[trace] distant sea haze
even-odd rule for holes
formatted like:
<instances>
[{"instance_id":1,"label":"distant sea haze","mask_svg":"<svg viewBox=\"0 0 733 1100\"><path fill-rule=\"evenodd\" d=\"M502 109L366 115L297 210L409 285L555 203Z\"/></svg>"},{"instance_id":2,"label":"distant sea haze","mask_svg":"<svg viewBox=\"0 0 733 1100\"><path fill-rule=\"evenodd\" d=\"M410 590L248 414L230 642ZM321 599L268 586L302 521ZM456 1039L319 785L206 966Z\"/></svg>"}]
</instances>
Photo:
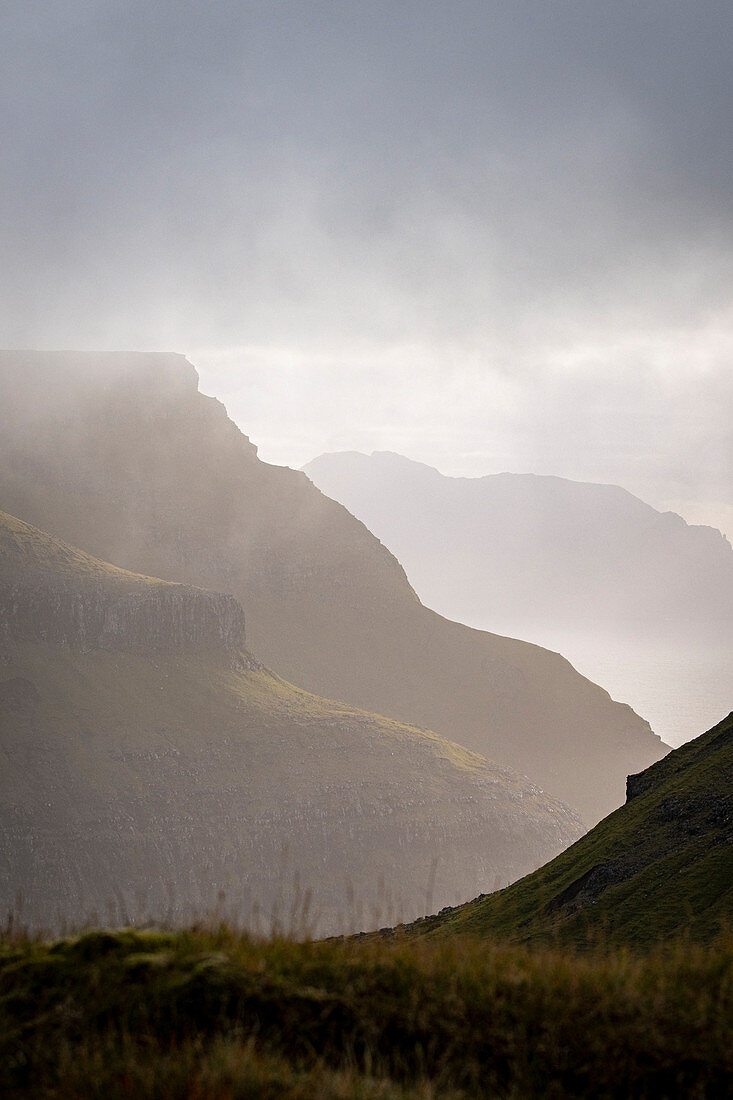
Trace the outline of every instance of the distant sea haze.
<instances>
[{"instance_id":1,"label":"distant sea haze","mask_svg":"<svg viewBox=\"0 0 733 1100\"><path fill-rule=\"evenodd\" d=\"M648 720L653 729L667 744L676 747L707 730L733 710L733 663L729 652L718 647L708 646L681 652L671 648L637 647L612 640L569 638L562 652L583 675L606 688L614 699L629 703L638 714Z\"/></svg>"},{"instance_id":2,"label":"distant sea haze","mask_svg":"<svg viewBox=\"0 0 733 1100\"><path fill-rule=\"evenodd\" d=\"M585 677L607 690L614 700L630 705L637 714L648 721L653 731L668 745L676 747L706 731L733 711L733 663L730 646L708 639L684 645L674 638L666 643L638 636L620 637L604 630L553 630L545 624L524 623L519 627L507 619L466 615L460 618L468 626L509 637L517 637L561 654ZM447 619L457 617L448 602L431 601L415 586L419 596Z\"/></svg>"},{"instance_id":3,"label":"distant sea haze","mask_svg":"<svg viewBox=\"0 0 733 1100\"><path fill-rule=\"evenodd\" d=\"M523 638L563 654L581 674L606 689L614 700L629 704L668 745L676 747L706 731L733 710L733 664L729 650L710 643L682 650L672 645L664 646L597 635L569 634L561 638L551 638L536 631ZM474 622L469 624L481 629L497 630L493 624Z\"/></svg>"}]
</instances>

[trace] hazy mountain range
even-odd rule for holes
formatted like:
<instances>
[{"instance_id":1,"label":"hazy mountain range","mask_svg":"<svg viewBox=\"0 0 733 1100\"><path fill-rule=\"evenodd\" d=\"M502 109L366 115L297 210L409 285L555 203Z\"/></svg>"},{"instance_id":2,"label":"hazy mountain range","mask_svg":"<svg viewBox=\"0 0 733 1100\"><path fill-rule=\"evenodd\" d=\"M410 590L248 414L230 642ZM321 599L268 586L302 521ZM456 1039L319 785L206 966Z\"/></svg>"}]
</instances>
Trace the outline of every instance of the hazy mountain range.
<instances>
[{"instance_id":1,"label":"hazy mountain range","mask_svg":"<svg viewBox=\"0 0 733 1100\"><path fill-rule=\"evenodd\" d=\"M729 639L733 613L733 548L715 528L689 525L677 514L655 510L619 486L575 482L556 477L503 473L474 478L446 477L433 468L390 452L324 454L303 468L320 490L342 503L388 546L405 568L420 597L442 614L520 637L549 639L581 628L654 640L677 638Z\"/></svg>"},{"instance_id":2,"label":"hazy mountain range","mask_svg":"<svg viewBox=\"0 0 733 1100\"><path fill-rule=\"evenodd\" d=\"M473 478L446 477L432 468L386 451L369 455L348 452L322 455L304 468L316 485L362 520L399 559L421 598L441 613L475 627L521 637L563 653L579 671L634 707L666 741L677 746L714 722L729 709L733 686L730 637L733 626L733 552L727 540L714 528L687 524L678 514L657 511L619 486L576 482L555 477L505 473Z\"/></svg>"},{"instance_id":3,"label":"hazy mountain range","mask_svg":"<svg viewBox=\"0 0 733 1100\"><path fill-rule=\"evenodd\" d=\"M625 777L663 755L664 748L642 719L582 677L557 653L448 622L419 602L398 562L366 527L316 489L304 474L263 463L219 402L198 393L196 371L181 356L156 354L5 353L0 356L0 381L4 398L0 414L0 507L107 562L141 573L234 595L246 610L248 643L261 660L300 687L397 720L429 729L529 776L550 794L576 806L590 824L622 801Z\"/></svg>"}]
</instances>

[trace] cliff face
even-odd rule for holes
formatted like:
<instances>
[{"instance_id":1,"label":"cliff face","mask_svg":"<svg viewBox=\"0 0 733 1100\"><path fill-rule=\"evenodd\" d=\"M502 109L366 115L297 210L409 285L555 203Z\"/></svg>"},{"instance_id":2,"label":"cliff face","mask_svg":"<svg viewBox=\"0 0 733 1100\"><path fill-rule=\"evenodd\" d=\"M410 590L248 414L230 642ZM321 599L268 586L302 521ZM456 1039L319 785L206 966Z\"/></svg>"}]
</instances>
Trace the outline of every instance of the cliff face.
<instances>
[{"instance_id":1,"label":"cliff face","mask_svg":"<svg viewBox=\"0 0 733 1100\"><path fill-rule=\"evenodd\" d=\"M101 586L87 588L82 592L60 586L29 587L21 585L0 585L0 637L7 641L32 642L78 646L84 649L187 648L213 645L234 650L245 648L245 622L243 609L232 596L204 592L183 586L168 586L143 592L112 595Z\"/></svg>"},{"instance_id":2,"label":"cliff face","mask_svg":"<svg viewBox=\"0 0 733 1100\"><path fill-rule=\"evenodd\" d=\"M115 568L10 515L0 512L0 641L75 646L85 649L182 648L216 646L238 651L245 647L245 613L234 597L139 575Z\"/></svg>"},{"instance_id":3,"label":"cliff face","mask_svg":"<svg viewBox=\"0 0 733 1100\"><path fill-rule=\"evenodd\" d=\"M310 691L437 732L531 777L545 790L579 809L589 824L623 800L625 777L663 755L664 747L641 718L581 676L559 654L446 621L419 602L398 561L359 521L316 489L303 473L265 464L219 403L198 393L194 369L179 356L106 356L0 352L0 506L106 561L139 572L234 595L246 610L248 645L267 665Z\"/></svg>"}]
</instances>

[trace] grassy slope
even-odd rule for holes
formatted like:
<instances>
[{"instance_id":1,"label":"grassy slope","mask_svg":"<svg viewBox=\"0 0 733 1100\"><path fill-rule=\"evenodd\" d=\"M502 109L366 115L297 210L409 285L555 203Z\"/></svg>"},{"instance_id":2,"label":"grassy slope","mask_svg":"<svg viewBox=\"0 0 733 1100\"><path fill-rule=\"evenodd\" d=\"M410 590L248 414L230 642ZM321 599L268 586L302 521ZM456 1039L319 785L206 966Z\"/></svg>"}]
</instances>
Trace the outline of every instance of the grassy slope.
<instances>
[{"instance_id":1,"label":"grassy slope","mask_svg":"<svg viewBox=\"0 0 733 1100\"><path fill-rule=\"evenodd\" d=\"M219 929L208 932L91 934L50 944L0 941L0 1088L4 1096L180 1100L247 1100L251 1098L405 1100L548 1097L636 1098L717 1098L728 1094L733 1066L733 950L723 941L710 950L676 947L638 958L622 952L580 957L471 942L327 943L256 942Z\"/></svg>"},{"instance_id":2,"label":"grassy slope","mask_svg":"<svg viewBox=\"0 0 733 1100\"><path fill-rule=\"evenodd\" d=\"M177 356L0 352L0 376L7 401L0 408L0 506L108 561L150 574L235 594L245 608L251 646L260 658L287 678L325 696L430 729L530 776L541 787L576 807L590 823L621 803L626 773L642 769L666 750L641 718L579 675L560 655L446 621L419 603L402 569L385 547L342 507L322 495L303 474L263 463L219 403L198 393L193 368Z\"/></svg>"},{"instance_id":3,"label":"grassy slope","mask_svg":"<svg viewBox=\"0 0 733 1100\"><path fill-rule=\"evenodd\" d=\"M312 918L320 914L319 928L375 926L470 896L489 882L509 880L537 865L579 834L574 818L525 781L434 735L315 697L288 684L265 669L232 669L216 654L183 654L81 653L49 654L45 647L22 646L4 671L3 681L19 680L36 686L40 699L30 714L6 711L1 746L0 804L10 838L1 861L5 905L22 888L29 911L40 905L45 920L52 923L54 907L74 921L100 910L122 890L129 903L141 889L146 891L146 912L164 913L165 891L172 883L183 914L210 909L222 890L238 920L249 919L256 905L267 915L280 895L287 910L301 890L313 890ZM39 878L36 861L45 850L47 866ZM40 903L56 889L60 893L49 908ZM432 860L438 861L431 893Z\"/></svg>"},{"instance_id":4,"label":"grassy slope","mask_svg":"<svg viewBox=\"0 0 733 1100\"><path fill-rule=\"evenodd\" d=\"M706 940L733 923L733 713L711 730L675 751L641 775L643 790L550 863L507 889L472 902L418 927L424 929L435 928L441 935L468 932L484 936L501 936L524 942L582 943L588 939L617 944L645 944L660 938L684 934L694 940Z\"/></svg>"},{"instance_id":5,"label":"grassy slope","mask_svg":"<svg viewBox=\"0 0 733 1100\"><path fill-rule=\"evenodd\" d=\"M157 578L149 577L122 569L93 557L84 551L46 533L16 517L0 511L0 582L12 584L28 584L71 579L79 591L88 585L100 585L121 595L131 592L145 592L152 586L168 589L182 586Z\"/></svg>"},{"instance_id":6,"label":"grassy slope","mask_svg":"<svg viewBox=\"0 0 733 1100\"><path fill-rule=\"evenodd\" d=\"M170 906L169 889L176 894L177 915L211 909L222 890L238 920L251 918L257 904L268 914L279 904L279 920L300 919L288 911L310 888L321 930L379 924L429 910L432 900L457 901L492 881L507 881L537 865L580 833L578 820L527 781L438 736L322 698L288 684L244 653L204 647L149 652L133 648L109 650L6 641L0 669L0 895L6 907L21 888L29 915L55 925L57 913L77 922L123 894L130 906L141 889L146 891L146 909L160 916ZM149 589L159 582L111 568L10 517L0 517L0 579L16 576L31 588L35 578L53 595L53 582L83 596L87 589Z\"/></svg>"}]
</instances>

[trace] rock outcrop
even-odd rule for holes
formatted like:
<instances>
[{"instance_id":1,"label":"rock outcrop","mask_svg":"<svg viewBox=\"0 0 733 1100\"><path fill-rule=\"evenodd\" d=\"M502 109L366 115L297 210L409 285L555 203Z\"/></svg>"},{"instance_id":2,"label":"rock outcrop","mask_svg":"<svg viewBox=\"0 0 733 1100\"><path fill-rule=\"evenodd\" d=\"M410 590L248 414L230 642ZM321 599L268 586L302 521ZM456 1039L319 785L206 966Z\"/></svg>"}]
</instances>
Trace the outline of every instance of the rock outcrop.
<instances>
[{"instance_id":1,"label":"rock outcrop","mask_svg":"<svg viewBox=\"0 0 733 1100\"><path fill-rule=\"evenodd\" d=\"M78 646L83 649L184 648L214 645L233 650L245 649L245 616L240 604L233 596L205 592L183 585L149 586L148 590L123 594L110 593L101 586L90 586L81 592L61 586L0 585L0 640L21 642L40 642L55 645Z\"/></svg>"},{"instance_id":2,"label":"rock outcrop","mask_svg":"<svg viewBox=\"0 0 733 1100\"><path fill-rule=\"evenodd\" d=\"M215 646L231 650L245 649L245 616L242 607L233 596L135 574L106 564L10 515L0 512L0 642L38 643L79 647L83 649L185 648Z\"/></svg>"}]
</instances>

